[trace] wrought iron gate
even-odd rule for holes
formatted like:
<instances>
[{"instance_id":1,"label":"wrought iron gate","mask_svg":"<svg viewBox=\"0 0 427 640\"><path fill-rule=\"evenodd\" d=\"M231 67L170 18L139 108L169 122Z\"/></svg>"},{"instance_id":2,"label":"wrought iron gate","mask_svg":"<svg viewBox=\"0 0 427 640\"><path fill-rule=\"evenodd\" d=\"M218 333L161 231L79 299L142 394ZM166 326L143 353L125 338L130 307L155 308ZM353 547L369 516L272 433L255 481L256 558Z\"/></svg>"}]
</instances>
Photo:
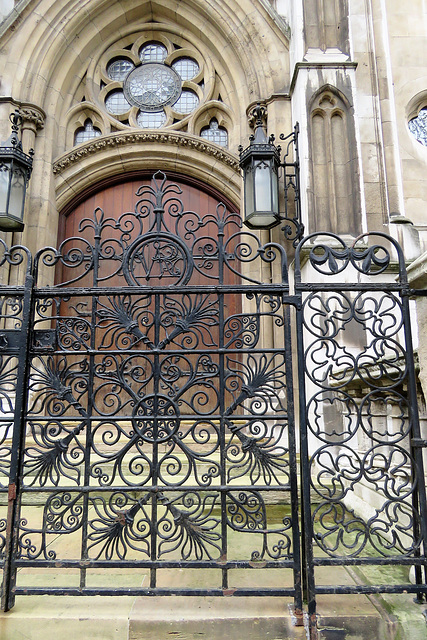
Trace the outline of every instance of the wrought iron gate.
<instances>
[{"instance_id":1,"label":"wrought iron gate","mask_svg":"<svg viewBox=\"0 0 427 640\"><path fill-rule=\"evenodd\" d=\"M298 245L295 262L295 294L300 300L297 313L299 371L305 376L300 388L300 426L305 580L307 596L310 638L316 638L316 594L380 593L415 592L420 603L426 593L427 509L422 449L427 446L427 439L421 439L410 318L409 291L404 260L400 247L393 239L381 233L361 236L351 247L335 235L325 233L308 236ZM406 576L386 574L378 581L378 571L371 580L354 573L358 567L369 574L369 567L385 565L408 568ZM335 566L353 568L353 580L345 584L327 584ZM409 582L409 566L415 566L415 585ZM328 576L322 575L322 567L329 567Z\"/></svg>"},{"instance_id":2,"label":"wrought iron gate","mask_svg":"<svg viewBox=\"0 0 427 640\"><path fill-rule=\"evenodd\" d=\"M303 587L308 600L309 628L315 629L315 594L412 590L421 597L427 590L420 569L426 565L426 495L416 396L405 265L398 246L383 235L374 246L365 238L351 248L331 234L303 239L296 251L294 289L290 291L286 251L276 243L262 245L254 234L242 231L240 218L219 204L215 212L184 211L178 188L158 172L150 187L140 187L134 212L108 219L100 209L80 224L78 237L66 239L58 249L46 248L32 258L23 247L4 248L1 263L7 282L17 282L25 272L25 285L0 286L1 509L0 536L3 564L2 607L10 610L17 594L87 595L219 595L290 596L298 621L302 618ZM417 585L320 586L315 574L319 566L386 564L416 565ZM299 387L299 430L295 429L293 387ZM399 270L398 282L388 275L394 259ZM363 500L372 488L376 500ZM193 580L196 568L203 579Z\"/></svg>"}]
</instances>

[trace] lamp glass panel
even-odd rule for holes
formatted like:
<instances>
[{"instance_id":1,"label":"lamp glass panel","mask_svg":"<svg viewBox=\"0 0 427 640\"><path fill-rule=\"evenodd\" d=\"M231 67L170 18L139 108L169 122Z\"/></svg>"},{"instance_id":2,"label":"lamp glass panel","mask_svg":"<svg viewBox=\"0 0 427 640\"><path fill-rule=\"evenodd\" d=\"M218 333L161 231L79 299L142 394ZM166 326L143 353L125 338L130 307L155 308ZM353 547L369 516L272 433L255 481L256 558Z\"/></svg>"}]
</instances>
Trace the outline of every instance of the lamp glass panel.
<instances>
[{"instance_id":1,"label":"lamp glass panel","mask_svg":"<svg viewBox=\"0 0 427 640\"><path fill-rule=\"evenodd\" d=\"M6 163L2 163L0 166L0 214L4 214L6 212L9 186L10 164Z\"/></svg>"},{"instance_id":2,"label":"lamp glass panel","mask_svg":"<svg viewBox=\"0 0 427 640\"><path fill-rule=\"evenodd\" d=\"M15 166L13 169L9 206L9 215L15 218L22 219L23 213L23 205L26 187L25 174L21 168Z\"/></svg>"},{"instance_id":3,"label":"lamp glass panel","mask_svg":"<svg viewBox=\"0 0 427 640\"><path fill-rule=\"evenodd\" d=\"M251 166L245 168L245 175L244 186L245 190L244 194L245 198L245 214L246 218L252 214L254 210L254 184L253 182L254 174Z\"/></svg>"},{"instance_id":4,"label":"lamp glass panel","mask_svg":"<svg viewBox=\"0 0 427 640\"><path fill-rule=\"evenodd\" d=\"M277 214L279 213L279 195L278 174L273 169L271 172L271 178L272 200L272 211Z\"/></svg>"},{"instance_id":5,"label":"lamp glass panel","mask_svg":"<svg viewBox=\"0 0 427 640\"><path fill-rule=\"evenodd\" d=\"M272 210L271 180L270 177L270 165L264 161L262 161L256 166L255 171L255 211L265 211L267 212Z\"/></svg>"},{"instance_id":6,"label":"lamp glass panel","mask_svg":"<svg viewBox=\"0 0 427 640\"><path fill-rule=\"evenodd\" d=\"M270 212L262 212L253 214L248 221L248 225L252 228L258 228L265 229L273 227L277 224L277 217Z\"/></svg>"}]
</instances>

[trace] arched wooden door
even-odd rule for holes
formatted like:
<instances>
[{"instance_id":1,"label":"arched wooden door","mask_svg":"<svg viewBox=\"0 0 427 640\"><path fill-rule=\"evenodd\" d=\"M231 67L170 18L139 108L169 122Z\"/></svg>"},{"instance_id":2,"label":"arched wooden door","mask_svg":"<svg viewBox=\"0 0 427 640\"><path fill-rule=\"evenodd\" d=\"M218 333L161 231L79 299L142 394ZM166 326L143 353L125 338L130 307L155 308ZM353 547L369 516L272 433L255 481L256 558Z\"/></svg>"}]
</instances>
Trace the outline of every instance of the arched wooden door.
<instances>
[{"instance_id":1,"label":"arched wooden door","mask_svg":"<svg viewBox=\"0 0 427 640\"><path fill-rule=\"evenodd\" d=\"M106 218L118 219L127 212L134 212L138 199L138 191L145 186L152 184L152 174L139 174L130 176L125 180L113 177L109 182L95 186L89 191L82 194L69 205L62 213L60 220L58 246L65 238L80 237L85 237L85 231L82 227L82 220L91 219L96 208L101 208ZM182 192L175 194L182 203L184 211L191 211L201 217L210 216L216 217L218 207L222 207L231 212L235 212L236 208L229 200L213 189L199 181L168 172L167 179L177 185ZM224 273L224 284L232 285L240 282L239 274L227 269ZM218 235L218 229L215 224L195 231L196 236L206 236L210 234L213 238ZM228 311L229 315L239 313L241 309L240 296L235 296L234 301L230 301ZM236 228L226 224L223 242L226 243L231 231L235 234ZM58 281L63 282L67 279L64 267L60 266L62 273L58 273ZM166 224L172 226L173 221L166 210L165 215ZM88 228L88 237L91 238L92 231ZM193 277L192 284L197 284L197 280ZM202 276L199 282L204 282ZM194 229L197 224L194 220Z\"/></svg>"},{"instance_id":2,"label":"arched wooden door","mask_svg":"<svg viewBox=\"0 0 427 640\"><path fill-rule=\"evenodd\" d=\"M186 307L186 313L199 314L200 325L186 336L181 346L187 351L192 348L209 352L233 333L232 327L241 321L242 295L232 290L224 297L222 311L226 334L220 338L218 324L212 315L214 303L208 293L198 295L197 288L204 289L209 282L231 287L241 284L240 267L234 269L233 255L229 256L231 268L224 268L219 275L218 236L224 234L220 241L224 247L231 236L239 236L239 217L235 213L231 224L229 214L234 211L233 205L207 186L184 178L171 175L155 174L163 178L143 175L134 176L128 180L100 186L91 193L84 195L62 215L60 237L61 252L68 258L58 263L57 283L77 284L81 287L107 286L120 288L126 285L126 274L117 266L124 257L116 254L115 238L122 251L123 229L129 228L129 238L124 237L124 243L130 245L137 240L139 231L135 222L135 213L142 216L141 236L149 237L155 225L153 214L156 194L146 192L151 186L156 192L161 180L165 180L163 186L167 193L162 200L162 231L176 231L178 236L191 247L195 265L189 283L189 296L182 292L172 293L178 283L168 269L179 268L178 263L174 265L172 256L164 256L163 273L156 273L155 242L147 241L147 245L136 253L136 259L132 261L131 285L149 286L157 283L170 293L166 307L156 301L156 296L148 296L144 311L139 313L138 322L147 330L147 334L135 348L143 351L152 339L166 349L170 347L171 335L169 330L174 324L180 306ZM108 219L110 232L101 241L100 255L104 257L97 266L99 282L92 281L92 267L87 256L79 269L76 264L89 249L97 233L93 220L102 218L104 227ZM111 329L113 321L106 318L97 325L96 336L92 336L92 349L98 349L101 343L112 352L122 346L117 344L116 335ZM74 295L71 302L66 299L61 301L60 316L73 316L78 308L82 318L92 314L86 295L79 302ZM198 399L199 408L205 414L210 410L215 413L218 401L217 393L206 388ZM126 297L119 297L116 301L122 324L127 322L126 315L132 311L126 308ZM184 370L190 371L200 356L195 353L186 356ZM101 298L99 314L110 314L110 301L103 310ZM191 400L188 410L190 414L198 412ZM106 387L103 402L108 403L110 388ZM221 227L217 221L222 216L229 221ZM180 212L185 212L185 222L178 224ZM161 328L156 331L164 334L154 338L156 322ZM150 264L150 274L145 273L143 263ZM82 277L83 270L88 270L88 278ZM73 249L68 255L68 242ZM115 220L122 230L115 229ZM175 367L177 363L172 361L170 366ZM172 247L168 242L166 252Z\"/></svg>"}]
</instances>

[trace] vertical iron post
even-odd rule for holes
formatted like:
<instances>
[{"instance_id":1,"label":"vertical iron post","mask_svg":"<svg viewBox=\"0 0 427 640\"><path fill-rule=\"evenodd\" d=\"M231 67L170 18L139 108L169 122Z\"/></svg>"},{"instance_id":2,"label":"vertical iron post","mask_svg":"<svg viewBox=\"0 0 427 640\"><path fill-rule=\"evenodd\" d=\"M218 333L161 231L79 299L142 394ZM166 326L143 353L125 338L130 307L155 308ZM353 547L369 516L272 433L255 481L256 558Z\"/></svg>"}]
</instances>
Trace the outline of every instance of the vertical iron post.
<instances>
[{"instance_id":1,"label":"vertical iron post","mask_svg":"<svg viewBox=\"0 0 427 640\"><path fill-rule=\"evenodd\" d=\"M18 360L14 418L13 423L12 446L9 476L7 520L5 550L5 560L1 598L1 609L6 612L13 607L15 598L14 591L16 579L16 568L15 563L17 551L19 528L20 492L22 479L21 472L23 452L25 437L25 417L28 392L29 372L30 368L29 349L32 338L33 318L34 314L33 299L34 279L32 265L32 259L29 251L20 246L14 248L26 252L28 262L26 272L22 308L22 322L19 330L20 334L19 347L17 356Z\"/></svg>"}]
</instances>

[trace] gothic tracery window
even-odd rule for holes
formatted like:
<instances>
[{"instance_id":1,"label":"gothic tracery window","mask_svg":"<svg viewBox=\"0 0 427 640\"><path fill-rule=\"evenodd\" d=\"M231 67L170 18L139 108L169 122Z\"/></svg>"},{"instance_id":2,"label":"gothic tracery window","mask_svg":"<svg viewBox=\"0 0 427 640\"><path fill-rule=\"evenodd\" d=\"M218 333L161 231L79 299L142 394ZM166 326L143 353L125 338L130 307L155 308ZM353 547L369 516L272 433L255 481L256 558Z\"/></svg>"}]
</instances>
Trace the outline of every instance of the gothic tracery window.
<instances>
[{"instance_id":1,"label":"gothic tracery window","mask_svg":"<svg viewBox=\"0 0 427 640\"><path fill-rule=\"evenodd\" d=\"M313 169L313 179L311 191L313 215L313 230L326 230L341 234L349 234L356 235L360 232L361 226L357 179L357 158L352 121L344 100L332 91L325 90L317 96L311 107L310 119L311 157Z\"/></svg>"},{"instance_id":2,"label":"gothic tracery window","mask_svg":"<svg viewBox=\"0 0 427 640\"><path fill-rule=\"evenodd\" d=\"M226 93L221 75L216 71L212 57L208 51L202 51L185 39L166 27L162 29L156 28L142 30L138 35L122 37L92 61L81 83L80 96L81 109L94 109L105 122L104 134L129 128L154 129L168 128L193 133L224 147L228 146L229 109L220 96ZM70 122L73 129L74 145L83 140L75 104ZM206 108L211 116L211 123L206 128Z\"/></svg>"},{"instance_id":3,"label":"gothic tracery window","mask_svg":"<svg viewBox=\"0 0 427 640\"><path fill-rule=\"evenodd\" d=\"M427 147L427 107L423 107L419 112L417 116L409 121L408 126L411 133L415 138L418 142Z\"/></svg>"},{"instance_id":4,"label":"gothic tracery window","mask_svg":"<svg viewBox=\"0 0 427 640\"><path fill-rule=\"evenodd\" d=\"M161 34L158 40L149 40L143 36L137 37L132 45L120 49L116 46L112 47L110 55L106 52L98 68L99 99L109 114L125 125L146 128L160 128L178 123L191 114L210 97L204 89L209 76L208 64L201 55L191 44L176 38L171 34Z\"/></svg>"},{"instance_id":5,"label":"gothic tracery window","mask_svg":"<svg viewBox=\"0 0 427 640\"><path fill-rule=\"evenodd\" d=\"M85 122L84 127L81 127L76 130L74 138L74 144L77 144L88 141L94 138L101 136L101 130L93 125L92 121L88 118Z\"/></svg>"},{"instance_id":6,"label":"gothic tracery window","mask_svg":"<svg viewBox=\"0 0 427 640\"><path fill-rule=\"evenodd\" d=\"M226 147L228 146L228 136L227 132L225 128L219 126L218 121L214 118L212 118L208 127L204 127L201 131L200 134L202 138L209 140L221 146Z\"/></svg>"}]
</instances>

